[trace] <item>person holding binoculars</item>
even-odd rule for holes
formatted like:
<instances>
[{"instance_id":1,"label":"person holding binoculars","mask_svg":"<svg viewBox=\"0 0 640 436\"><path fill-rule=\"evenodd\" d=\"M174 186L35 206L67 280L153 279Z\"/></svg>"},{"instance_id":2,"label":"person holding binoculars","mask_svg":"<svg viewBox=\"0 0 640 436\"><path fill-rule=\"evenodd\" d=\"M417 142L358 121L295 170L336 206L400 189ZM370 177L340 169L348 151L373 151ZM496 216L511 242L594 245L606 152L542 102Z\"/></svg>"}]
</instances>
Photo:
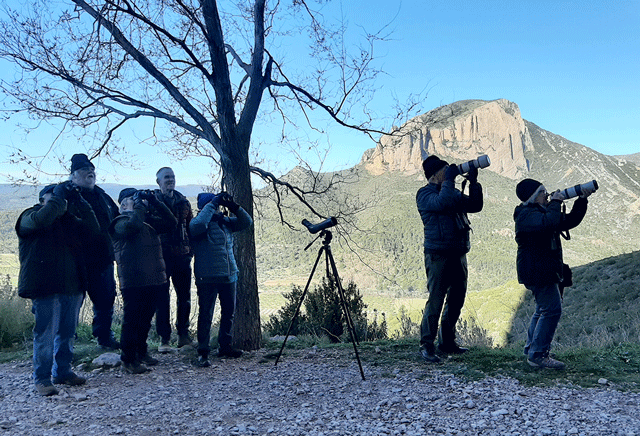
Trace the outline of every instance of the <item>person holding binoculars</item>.
<instances>
[{"instance_id":1,"label":"person holding binoculars","mask_svg":"<svg viewBox=\"0 0 640 436\"><path fill-rule=\"evenodd\" d=\"M466 168L450 164L434 155L430 155L422 164L428 184L418 190L416 197L417 207L424 225L424 251L429 297L426 304L421 325L420 353L425 362L435 363L440 361L434 346L437 333L438 339L438 350L445 354L461 354L469 350L459 346L455 340L455 326L459 318L466 297L468 271L466 254L470 249L470 224L467 214L480 212L483 207L483 194L481 185L477 181L479 167L488 166L488 157L484 166L469 163ZM465 176L469 182L469 196L465 195L455 187L455 178L461 174L461 169L469 173ZM437 325L442 313L439 331Z\"/></svg>"},{"instance_id":2,"label":"person holding binoculars","mask_svg":"<svg viewBox=\"0 0 640 436\"><path fill-rule=\"evenodd\" d=\"M541 182L527 178L518 183L516 187L516 194L522 203L516 207L513 215L515 223L515 237L518 247L516 264L518 281L533 293L536 303L536 308L530 323L524 352L531 367L561 370L565 368L565 364L551 357L549 351L562 311L562 298L561 293L569 278L570 271L564 263L560 236L562 232L573 228L580 224L586 214L588 201L587 197L597 189L597 183L593 182L549 194ZM581 191L569 214L563 212L563 201L577 191Z\"/></svg>"},{"instance_id":3,"label":"person holding binoculars","mask_svg":"<svg viewBox=\"0 0 640 436\"><path fill-rule=\"evenodd\" d=\"M199 357L196 363L197 367L207 367L211 365L208 359L210 348L210 333L216 298L220 298L221 314L218 341L219 345L218 357L238 358L243 352L232 348L232 329L236 300L236 285L239 271L235 259L233 250L234 240L233 233L241 231L249 227L253 222L249 214L235 202L230 194L223 192L219 194L205 193L198 194L197 201L199 212L191 221L189 226L194 254L194 270L199 306L197 329L198 350ZM233 216L229 216L220 210L220 206L226 207Z\"/></svg>"}]
</instances>

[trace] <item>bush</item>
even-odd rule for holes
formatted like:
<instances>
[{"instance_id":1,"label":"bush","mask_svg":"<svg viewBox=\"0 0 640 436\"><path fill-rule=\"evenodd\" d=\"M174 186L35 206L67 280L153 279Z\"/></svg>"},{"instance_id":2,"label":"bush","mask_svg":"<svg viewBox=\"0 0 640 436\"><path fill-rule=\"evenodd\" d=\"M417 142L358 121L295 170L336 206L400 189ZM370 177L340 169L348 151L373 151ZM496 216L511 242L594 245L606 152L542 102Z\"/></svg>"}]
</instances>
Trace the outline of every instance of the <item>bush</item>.
<instances>
[{"instance_id":1,"label":"bush","mask_svg":"<svg viewBox=\"0 0 640 436\"><path fill-rule=\"evenodd\" d=\"M18 297L12 285L10 276L6 275L0 282L0 348L7 348L12 346L17 342L23 342L31 338L31 333L34 323L34 318L31 312L30 300L25 299Z\"/></svg>"},{"instance_id":2,"label":"bush","mask_svg":"<svg viewBox=\"0 0 640 436\"><path fill-rule=\"evenodd\" d=\"M341 303L337 286L334 279L325 277L320 285L307 293L303 302L303 308L295 319L289 334L294 335L306 334L317 336L327 336L333 343L343 341L348 335L345 316ZM386 319L383 313L383 319L378 325L377 311L374 311L374 320L369 325L365 310L366 306L355 283L350 282L344 290L346 305L351 316L357 338L361 340L373 340L387 337L387 326ZM275 315L271 315L264 327L272 335L285 335L302 297L303 289L297 286L293 286L292 291L283 295L288 302Z\"/></svg>"}]
</instances>

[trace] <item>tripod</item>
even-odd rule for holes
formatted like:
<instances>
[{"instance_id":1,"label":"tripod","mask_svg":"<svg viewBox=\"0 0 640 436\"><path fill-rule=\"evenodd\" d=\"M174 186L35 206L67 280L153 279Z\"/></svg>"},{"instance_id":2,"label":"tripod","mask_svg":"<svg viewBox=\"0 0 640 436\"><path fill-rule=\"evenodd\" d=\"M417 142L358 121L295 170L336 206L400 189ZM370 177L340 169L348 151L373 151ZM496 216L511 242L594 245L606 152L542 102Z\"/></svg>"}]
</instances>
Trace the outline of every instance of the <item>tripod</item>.
<instances>
[{"instance_id":1,"label":"tripod","mask_svg":"<svg viewBox=\"0 0 640 436\"><path fill-rule=\"evenodd\" d=\"M298 315L314 274L323 252L325 253L326 272L329 277L330 270L335 280L338 290L341 307L344 313L346 322L350 335L363 382L365 378L357 347L357 340L354 326L349 309L346 302L344 290L342 286L331 250L330 244L332 239L332 232L323 229L319 236L306 246L304 250L307 250L318 238L323 237L322 246L319 250L317 257L293 317L292 318L288 329L275 363L276 367L281 356L292 328L295 320Z\"/></svg>"}]
</instances>

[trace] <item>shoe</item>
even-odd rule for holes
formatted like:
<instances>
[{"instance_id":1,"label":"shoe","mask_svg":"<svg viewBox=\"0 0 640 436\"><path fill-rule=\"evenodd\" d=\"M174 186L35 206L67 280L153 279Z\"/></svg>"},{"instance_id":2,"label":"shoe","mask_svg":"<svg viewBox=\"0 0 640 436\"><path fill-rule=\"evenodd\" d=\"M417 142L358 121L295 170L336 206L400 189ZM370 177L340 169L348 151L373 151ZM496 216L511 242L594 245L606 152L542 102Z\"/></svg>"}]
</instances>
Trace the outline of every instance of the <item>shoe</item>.
<instances>
[{"instance_id":1,"label":"shoe","mask_svg":"<svg viewBox=\"0 0 640 436\"><path fill-rule=\"evenodd\" d=\"M57 395L59 392L57 388L51 384L37 383L36 382L35 387L37 393L43 396L48 396Z\"/></svg>"},{"instance_id":2,"label":"shoe","mask_svg":"<svg viewBox=\"0 0 640 436\"><path fill-rule=\"evenodd\" d=\"M129 363L123 363L123 367L124 371L130 374L142 374L150 371L150 369L143 364L139 362L133 362Z\"/></svg>"},{"instance_id":3,"label":"shoe","mask_svg":"<svg viewBox=\"0 0 640 436\"><path fill-rule=\"evenodd\" d=\"M63 378L54 378L53 381L54 384L64 384L70 386L78 386L86 384L87 379L78 375L72 372L71 374Z\"/></svg>"},{"instance_id":4,"label":"shoe","mask_svg":"<svg viewBox=\"0 0 640 436\"><path fill-rule=\"evenodd\" d=\"M140 363L141 363L148 366L154 366L158 364L159 360L153 357L147 353L147 354L139 359Z\"/></svg>"},{"instance_id":5,"label":"shoe","mask_svg":"<svg viewBox=\"0 0 640 436\"><path fill-rule=\"evenodd\" d=\"M179 335L177 347L180 348L185 347L183 346L188 346L192 345L192 341L189 335L188 334L186 335Z\"/></svg>"},{"instance_id":6,"label":"shoe","mask_svg":"<svg viewBox=\"0 0 640 436\"><path fill-rule=\"evenodd\" d=\"M163 340L161 344L158 348L158 352L162 354L166 354L171 352L172 351L172 347L170 345L168 340Z\"/></svg>"},{"instance_id":7,"label":"shoe","mask_svg":"<svg viewBox=\"0 0 640 436\"><path fill-rule=\"evenodd\" d=\"M541 357L528 358L527 361L530 366L537 368L544 368L557 370L561 370L565 369L566 365L562 362L555 359L549 356Z\"/></svg>"},{"instance_id":8,"label":"shoe","mask_svg":"<svg viewBox=\"0 0 640 436\"><path fill-rule=\"evenodd\" d=\"M463 354L469 351L469 349L467 348L462 347L458 346L454 341L452 344L445 345L441 344L438 345L438 349L441 353L445 354L458 355Z\"/></svg>"},{"instance_id":9,"label":"shoe","mask_svg":"<svg viewBox=\"0 0 640 436\"><path fill-rule=\"evenodd\" d=\"M202 368L209 367L211 366L211 364L207 357L202 355L200 356L199 356L195 364L195 366Z\"/></svg>"},{"instance_id":10,"label":"shoe","mask_svg":"<svg viewBox=\"0 0 640 436\"><path fill-rule=\"evenodd\" d=\"M107 351L111 351L116 350L121 348L121 343L116 340L112 338L105 342L99 342L99 347L103 350Z\"/></svg>"},{"instance_id":11,"label":"shoe","mask_svg":"<svg viewBox=\"0 0 640 436\"><path fill-rule=\"evenodd\" d=\"M219 348L217 355L217 357L239 358L243 355L243 351L231 348Z\"/></svg>"},{"instance_id":12,"label":"shoe","mask_svg":"<svg viewBox=\"0 0 640 436\"><path fill-rule=\"evenodd\" d=\"M432 345L431 347L421 347L420 349L420 353L423 360L428 363L436 363L440 362L440 358L435 354L435 350Z\"/></svg>"}]
</instances>

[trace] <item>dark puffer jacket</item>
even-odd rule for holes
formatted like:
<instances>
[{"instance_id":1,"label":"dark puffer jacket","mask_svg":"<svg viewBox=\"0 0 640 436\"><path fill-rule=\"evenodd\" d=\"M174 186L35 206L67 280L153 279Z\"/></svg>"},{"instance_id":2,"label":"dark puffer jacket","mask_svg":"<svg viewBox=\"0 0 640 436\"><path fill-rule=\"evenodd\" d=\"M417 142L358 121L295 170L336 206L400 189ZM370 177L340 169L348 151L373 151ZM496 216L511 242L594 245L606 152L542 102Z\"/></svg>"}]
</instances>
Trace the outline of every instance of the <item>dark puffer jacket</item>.
<instances>
[{"instance_id":1,"label":"dark puffer jacket","mask_svg":"<svg viewBox=\"0 0 640 436\"><path fill-rule=\"evenodd\" d=\"M545 207L535 203L516 207L513 215L515 223L515 238L518 245L517 258L517 273L519 283L526 285L547 285L563 282L563 256L560 236L560 232L571 229L579 225L586 213L588 202L586 198L577 198L570 213L566 215L561 212L562 202L558 200L553 200Z\"/></svg>"},{"instance_id":2,"label":"dark puffer jacket","mask_svg":"<svg viewBox=\"0 0 640 436\"><path fill-rule=\"evenodd\" d=\"M91 190L82 188L81 193L82 197L91 205L100 226L100 232L87 239L83 240L84 251L88 268L94 270L102 270L114 262L113 245L108 232L108 228L111 222L119 213L118 207L108 194L102 189L96 186ZM69 210L72 214L77 215L77 201L71 201L69 204Z\"/></svg>"},{"instance_id":3,"label":"dark puffer jacket","mask_svg":"<svg viewBox=\"0 0 640 436\"><path fill-rule=\"evenodd\" d=\"M250 216L244 209L240 208L235 212L236 217L227 217L218 212L215 204L209 202L190 223L190 230L195 257L194 264L194 272L196 283L231 283L237 280L238 269L233 252L234 239L232 233L247 229L253 222Z\"/></svg>"},{"instance_id":4,"label":"dark puffer jacket","mask_svg":"<svg viewBox=\"0 0 640 436\"><path fill-rule=\"evenodd\" d=\"M423 222L424 230L424 252L435 254L466 254L470 249L469 233L471 229L467 214L479 212L483 209L483 197L482 188L479 183L470 183L469 188L469 197L457 189L453 181L445 181L441 185L430 183L419 189L416 195L417 207Z\"/></svg>"},{"instance_id":5,"label":"dark puffer jacket","mask_svg":"<svg viewBox=\"0 0 640 436\"><path fill-rule=\"evenodd\" d=\"M87 272L84 260L85 254L82 245L82 240L93 237L100 231L97 219L88 203L79 201L76 211L77 217L66 211L66 200L54 196L44 206L36 205L24 211L17 220L15 229L19 239L19 251L20 267L18 289L19 296L25 298L39 298L57 294L71 294L85 292L87 287Z\"/></svg>"},{"instance_id":6,"label":"dark puffer jacket","mask_svg":"<svg viewBox=\"0 0 640 436\"><path fill-rule=\"evenodd\" d=\"M171 212L161 201L153 206L154 213L146 213L146 208L137 206L132 211L126 212L114 219L109 228L109 232L113 240L116 261L120 288L124 289L136 287L159 285L166 282L166 267L163 259L161 243L159 234L170 231L175 227L177 221Z\"/></svg>"}]
</instances>

